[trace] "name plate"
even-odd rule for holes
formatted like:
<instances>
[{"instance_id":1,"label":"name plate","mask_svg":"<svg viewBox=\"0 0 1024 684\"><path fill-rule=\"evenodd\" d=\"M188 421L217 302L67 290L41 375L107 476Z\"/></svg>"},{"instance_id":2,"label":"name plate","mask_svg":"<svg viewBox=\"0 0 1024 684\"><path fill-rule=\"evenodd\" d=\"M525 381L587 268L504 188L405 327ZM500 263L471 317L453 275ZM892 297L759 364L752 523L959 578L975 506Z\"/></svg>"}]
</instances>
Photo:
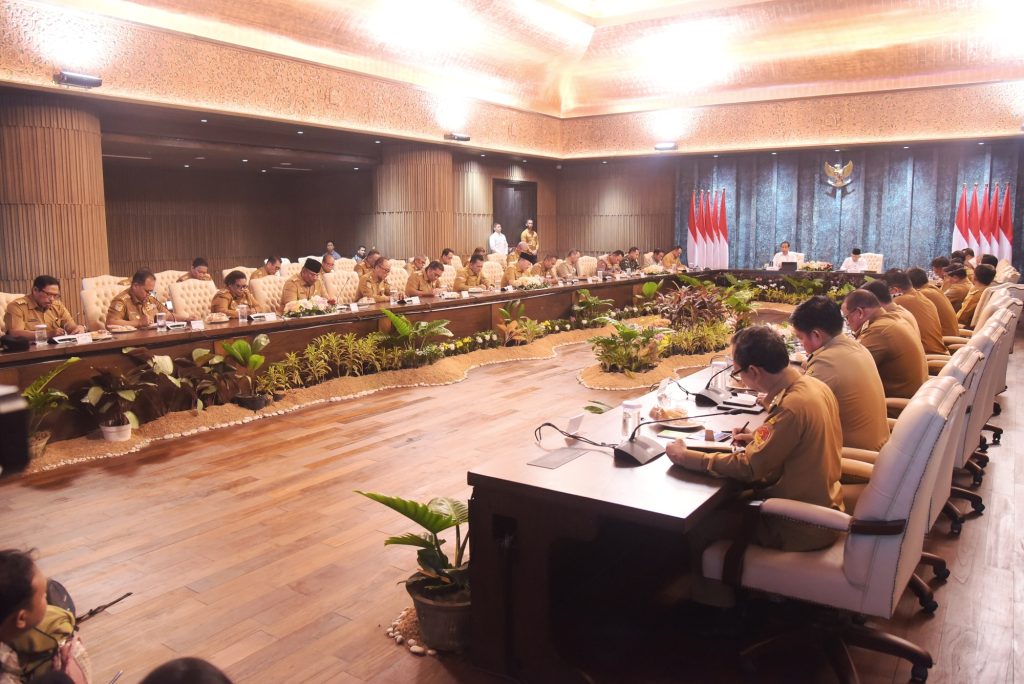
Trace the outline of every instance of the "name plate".
<instances>
[{"instance_id":1,"label":"name plate","mask_svg":"<svg viewBox=\"0 0 1024 684\"><path fill-rule=\"evenodd\" d=\"M268 312L266 313L258 313L252 314L248 317L254 322L269 322L277 320L277 314L272 312Z\"/></svg>"},{"instance_id":2,"label":"name plate","mask_svg":"<svg viewBox=\"0 0 1024 684\"><path fill-rule=\"evenodd\" d=\"M202 320L193 320L189 323L191 324L191 329L195 331L200 331L205 330L205 322Z\"/></svg>"},{"instance_id":3,"label":"name plate","mask_svg":"<svg viewBox=\"0 0 1024 684\"><path fill-rule=\"evenodd\" d=\"M91 341L91 336L87 335L62 335L60 336L54 336L53 341L57 344L72 344L83 343L80 338L84 337Z\"/></svg>"},{"instance_id":4,"label":"name plate","mask_svg":"<svg viewBox=\"0 0 1024 684\"><path fill-rule=\"evenodd\" d=\"M188 323L181 321L169 321L165 324L168 330L180 330L184 329L188 327ZM202 323L202 321L199 322Z\"/></svg>"},{"instance_id":5,"label":"name plate","mask_svg":"<svg viewBox=\"0 0 1024 684\"><path fill-rule=\"evenodd\" d=\"M410 305L416 305L420 304L420 300L419 296L414 296L406 299L407 304Z\"/></svg>"},{"instance_id":6,"label":"name plate","mask_svg":"<svg viewBox=\"0 0 1024 684\"><path fill-rule=\"evenodd\" d=\"M84 333L75 336L78 344L86 344L94 342L92 336L90 333Z\"/></svg>"},{"instance_id":7,"label":"name plate","mask_svg":"<svg viewBox=\"0 0 1024 684\"><path fill-rule=\"evenodd\" d=\"M462 299L467 299L470 297L470 293L467 291L461 291L460 294Z\"/></svg>"},{"instance_id":8,"label":"name plate","mask_svg":"<svg viewBox=\"0 0 1024 684\"><path fill-rule=\"evenodd\" d=\"M350 312L357 312L359 311L359 307L357 302L352 302L349 304L349 308Z\"/></svg>"}]
</instances>

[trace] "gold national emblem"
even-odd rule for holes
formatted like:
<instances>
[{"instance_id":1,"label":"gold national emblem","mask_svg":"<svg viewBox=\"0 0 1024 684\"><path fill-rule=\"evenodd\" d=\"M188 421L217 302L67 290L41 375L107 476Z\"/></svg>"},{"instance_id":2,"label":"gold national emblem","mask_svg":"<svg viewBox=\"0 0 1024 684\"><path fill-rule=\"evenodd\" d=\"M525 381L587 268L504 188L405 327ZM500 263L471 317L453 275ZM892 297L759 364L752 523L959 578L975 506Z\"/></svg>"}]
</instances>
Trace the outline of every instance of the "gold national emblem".
<instances>
[{"instance_id":1,"label":"gold national emblem","mask_svg":"<svg viewBox=\"0 0 1024 684\"><path fill-rule=\"evenodd\" d=\"M754 433L753 440L754 444L759 447L765 444L771 437L773 433L773 428L771 424L765 423L756 429Z\"/></svg>"}]
</instances>

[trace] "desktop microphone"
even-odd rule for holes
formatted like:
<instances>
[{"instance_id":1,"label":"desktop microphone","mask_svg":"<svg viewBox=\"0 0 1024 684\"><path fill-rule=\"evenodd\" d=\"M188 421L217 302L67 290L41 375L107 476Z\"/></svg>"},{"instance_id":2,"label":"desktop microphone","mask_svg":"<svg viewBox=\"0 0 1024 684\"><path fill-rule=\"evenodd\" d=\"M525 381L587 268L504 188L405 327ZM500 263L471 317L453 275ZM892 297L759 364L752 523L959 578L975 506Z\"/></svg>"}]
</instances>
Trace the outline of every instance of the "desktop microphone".
<instances>
[{"instance_id":1,"label":"desktop microphone","mask_svg":"<svg viewBox=\"0 0 1024 684\"><path fill-rule=\"evenodd\" d=\"M691 393L696 404L703 407L719 405L732 398L731 392L725 390L711 387L711 384L717 376L732 369L729 365L713 374L708 381L703 389L696 393Z\"/></svg>"},{"instance_id":2,"label":"desktop microphone","mask_svg":"<svg viewBox=\"0 0 1024 684\"><path fill-rule=\"evenodd\" d=\"M633 430L628 438L613 449L614 457L629 459L634 461L641 465L645 464L661 455L665 450L661 443L650 437L638 435L639 430L643 427L699 418L723 415L732 415L743 413L742 409L733 408L727 410L704 414L647 422L642 422Z\"/></svg>"}]
</instances>

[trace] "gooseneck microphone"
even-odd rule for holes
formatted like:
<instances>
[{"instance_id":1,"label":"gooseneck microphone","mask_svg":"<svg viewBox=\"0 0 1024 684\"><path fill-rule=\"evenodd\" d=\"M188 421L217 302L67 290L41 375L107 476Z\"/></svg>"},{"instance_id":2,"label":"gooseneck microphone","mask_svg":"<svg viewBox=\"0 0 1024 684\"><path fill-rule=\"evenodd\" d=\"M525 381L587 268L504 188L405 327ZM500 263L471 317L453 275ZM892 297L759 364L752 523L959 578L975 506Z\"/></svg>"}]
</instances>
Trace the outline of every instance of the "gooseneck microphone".
<instances>
[{"instance_id":1,"label":"gooseneck microphone","mask_svg":"<svg viewBox=\"0 0 1024 684\"><path fill-rule=\"evenodd\" d=\"M642 465L656 458L666 451L660 442L650 437L638 435L639 430L644 427L675 422L683 420L724 415L733 415L745 412L741 409L733 408L712 413L646 422L641 422L631 433L629 437L614 448L613 452L616 458L630 459Z\"/></svg>"}]
</instances>

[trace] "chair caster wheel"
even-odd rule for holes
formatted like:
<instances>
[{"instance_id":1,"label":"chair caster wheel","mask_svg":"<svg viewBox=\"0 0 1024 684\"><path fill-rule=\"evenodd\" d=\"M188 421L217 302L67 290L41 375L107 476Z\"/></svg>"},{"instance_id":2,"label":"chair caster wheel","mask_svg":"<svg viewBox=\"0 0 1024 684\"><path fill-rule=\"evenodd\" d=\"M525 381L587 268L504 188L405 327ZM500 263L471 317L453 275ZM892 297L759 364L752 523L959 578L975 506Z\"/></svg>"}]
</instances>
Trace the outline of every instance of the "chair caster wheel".
<instances>
[{"instance_id":1,"label":"chair caster wheel","mask_svg":"<svg viewBox=\"0 0 1024 684\"><path fill-rule=\"evenodd\" d=\"M913 665L911 672L911 681L914 682L922 683L926 682L928 675L928 668L922 665Z\"/></svg>"},{"instance_id":2,"label":"chair caster wheel","mask_svg":"<svg viewBox=\"0 0 1024 684\"><path fill-rule=\"evenodd\" d=\"M993 444L998 445L1002 444L1001 443L1001 434L996 433L993 437Z\"/></svg>"},{"instance_id":3,"label":"chair caster wheel","mask_svg":"<svg viewBox=\"0 0 1024 684\"><path fill-rule=\"evenodd\" d=\"M972 486L977 487L981 485L983 481L983 477L984 477L983 473L979 472L973 476Z\"/></svg>"},{"instance_id":4,"label":"chair caster wheel","mask_svg":"<svg viewBox=\"0 0 1024 684\"><path fill-rule=\"evenodd\" d=\"M955 536L959 536L962 531L962 521L955 520L951 522L950 529L950 533Z\"/></svg>"},{"instance_id":5,"label":"chair caster wheel","mask_svg":"<svg viewBox=\"0 0 1024 684\"><path fill-rule=\"evenodd\" d=\"M919 602L923 611L929 614L933 614L937 609L939 604L933 599L923 599Z\"/></svg>"},{"instance_id":6,"label":"chair caster wheel","mask_svg":"<svg viewBox=\"0 0 1024 684\"><path fill-rule=\"evenodd\" d=\"M974 512L980 514L984 512L985 508L985 504L981 502L972 503L972 508Z\"/></svg>"},{"instance_id":7,"label":"chair caster wheel","mask_svg":"<svg viewBox=\"0 0 1024 684\"><path fill-rule=\"evenodd\" d=\"M951 573L948 568L942 567L944 568L936 568L934 572L934 576L939 580L944 581L948 579Z\"/></svg>"}]
</instances>

